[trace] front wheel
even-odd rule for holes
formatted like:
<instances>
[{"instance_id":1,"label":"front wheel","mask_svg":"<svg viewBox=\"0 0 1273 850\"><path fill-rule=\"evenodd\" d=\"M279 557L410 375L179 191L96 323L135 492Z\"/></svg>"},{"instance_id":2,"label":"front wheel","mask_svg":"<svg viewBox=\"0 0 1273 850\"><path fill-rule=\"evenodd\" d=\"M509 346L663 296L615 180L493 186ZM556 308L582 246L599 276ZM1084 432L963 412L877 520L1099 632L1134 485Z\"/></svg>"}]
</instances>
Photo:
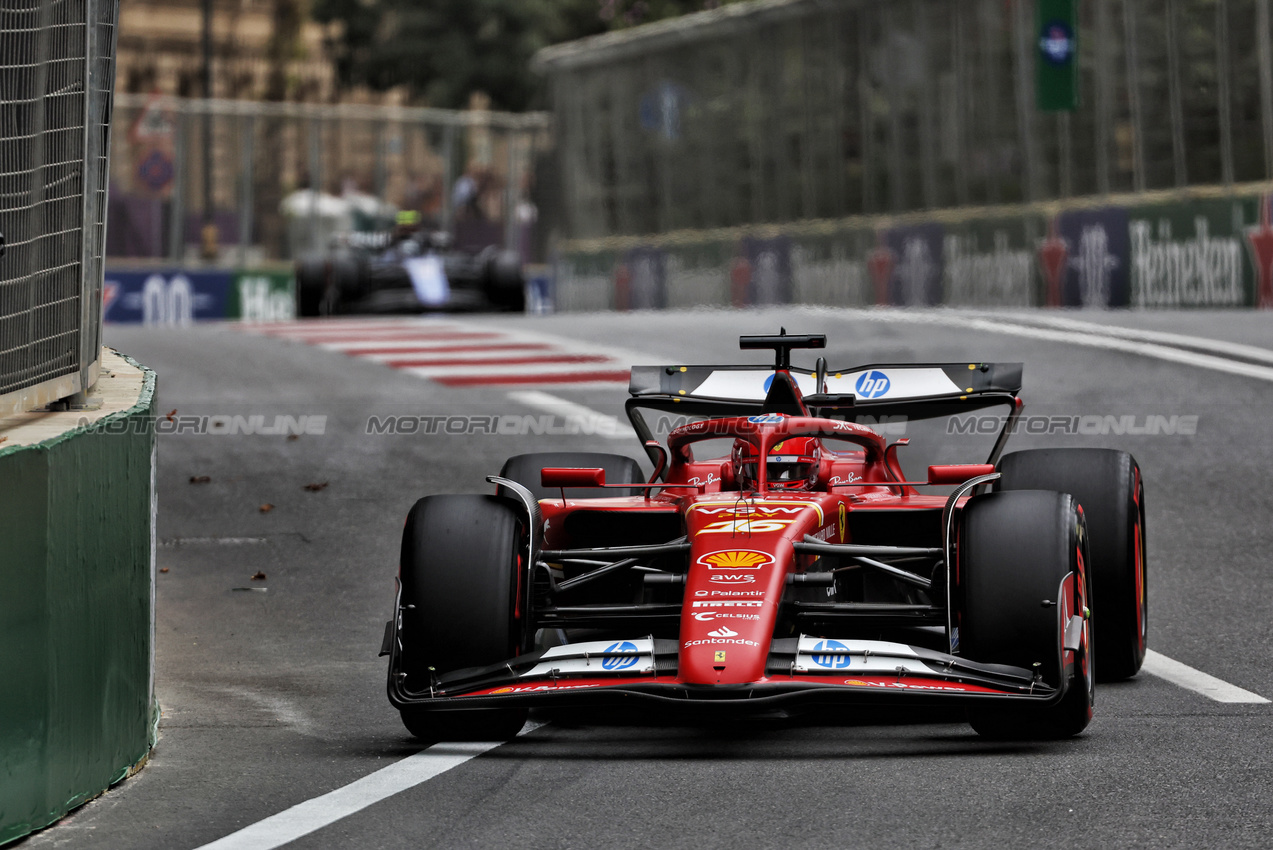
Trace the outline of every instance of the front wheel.
<instances>
[{"instance_id":1,"label":"front wheel","mask_svg":"<svg viewBox=\"0 0 1273 850\"><path fill-rule=\"evenodd\" d=\"M1009 665L1035 672L1042 684L1066 690L1060 702L1046 706L1004 702L1001 706L977 707L968 714L971 725L981 736L998 739L1053 739L1075 736L1090 723L1094 693L1090 627L1086 616L1089 592L1086 570L1086 531L1082 515L1071 495L1048 491L1023 491L983 495L971 499L963 510L957 547L959 637L961 654L974 661ZM1081 621L1077 649L1064 649L1066 633L1076 615Z\"/></svg>"},{"instance_id":2,"label":"front wheel","mask_svg":"<svg viewBox=\"0 0 1273 850\"><path fill-rule=\"evenodd\" d=\"M525 645L524 614L518 604L522 523L513 501L490 495L438 495L420 499L409 513L403 536L400 566L401 595L400 666L407 691L426 692L435 677L457 669L494 665L520 653ZM520 730L528 715L525 707L440 711L410 705L400 711L406 728L418 738L457 740L503 740Z\"/></svg>"},{"instance_id":3,"label":"front wheel","mask_svg":"<svg viewBox=\"0 0 1273 850\"><path fill-rule=\"evenodd\" d=\"M1110 449L1044 449L1008 453L998 465L1002 476L995 486L997 490L1052 490L1072 494L1082 507L1089 533L1090 573L1097 670L1102 681L1121 681L1138 673L1146 653L1148 616L1144 492L1139 465L1129 453Z\"/></svg>"}]
</instances>

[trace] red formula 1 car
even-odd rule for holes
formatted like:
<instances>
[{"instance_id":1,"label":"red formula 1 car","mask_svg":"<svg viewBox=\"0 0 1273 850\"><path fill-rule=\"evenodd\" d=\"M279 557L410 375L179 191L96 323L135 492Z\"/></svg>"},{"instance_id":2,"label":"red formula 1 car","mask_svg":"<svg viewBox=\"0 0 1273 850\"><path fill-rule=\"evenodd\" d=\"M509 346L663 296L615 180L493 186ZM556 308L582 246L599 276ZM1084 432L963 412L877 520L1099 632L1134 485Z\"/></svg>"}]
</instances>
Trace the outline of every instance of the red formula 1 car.
<instances>
[{"instance_id":1,"label":"red formula 1 car","mask_svg":"<svg viewBox=\"0 0 1273 850\"><path fill-rule=\"evenodd\" d=\"M410 512L403 537L397 599L381 651L389 660L388 695L412 733L426 738L507 737L520 729L531 706L656 703L711 711L764 710L800 705L962 705L975 731L991 737L1048 738L1075 735L1090 722L1095 679L1120 679L1137 673L1146 649L1144 506L1139 467L1127 452L1084 449L1034 450L999 456L1020 414L1021 365L979 363L875 365L840 371L792 367L792 349L825 347L825 337L785 335L741 338L743 349L774 349L775 366L645 366L633 368L627 413L655 469L647 481L632 458L609 454L549 453L514 456L495 477L496 495L435 495L420 500ZM986 463L929 465L923 480L906 480L898 454L909 438L888 442L878 426L964 416L999 406L1004 412ZM665 447L651 431L651 414L668 427Z\"/></svg>"}]
</instances>

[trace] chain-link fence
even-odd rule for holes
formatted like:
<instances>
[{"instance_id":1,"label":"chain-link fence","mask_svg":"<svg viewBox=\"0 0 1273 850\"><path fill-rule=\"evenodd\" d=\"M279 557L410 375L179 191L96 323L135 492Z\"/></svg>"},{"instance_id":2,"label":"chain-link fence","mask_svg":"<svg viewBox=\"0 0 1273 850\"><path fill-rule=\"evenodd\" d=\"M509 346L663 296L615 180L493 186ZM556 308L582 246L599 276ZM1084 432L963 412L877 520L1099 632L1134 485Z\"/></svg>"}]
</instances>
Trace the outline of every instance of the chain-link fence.
<instances>
[{"instance_id":1,"label":"chain-link fence","mask_svg":"<svg viewBox=\"0 0 1273 850\"><path fill-rule=\"evenodd\" d=\"M114 49L119 0L7 0L0 8L0 227L7 251L0 261L0 414L25 409L86 390L96 380L101 329L102 254Z\"/></svg>"},{"instance_id":2,"label":"chain-link fence","mask_svg":"<svg viewBox=\"0 0 1273 850\"><path fill-rule=\"evenodd\" d=\"M547 49L536 60L549 79L563 177L566 236L582 239L929 209L1028 202L1087 195L1273 179L1273 51L1270 47L1269 0L1084 0L1078 3L1079 108L1073 112L1041 112L1035 104L1035 65L1041 39L1036 0L760 0Z\"/></svg>"},{"instance_id":3,"label":"chain-link fence","mask_svg":"<svg viewBox=\"0 0 1273 850\"><path fill-rule=\"evenodd\" d=\"M324 250L334 237L391 226L398 211L417 211L425 222L453 232L459 245L505 245L531 253L531 246L522 244L536 213L532 203L534 166L547 146L546 116L414 108L189 100L121 94L117 99L107 252L113 263L148 259L182 265L256 266Z\"/></svg>"}]
</instances>

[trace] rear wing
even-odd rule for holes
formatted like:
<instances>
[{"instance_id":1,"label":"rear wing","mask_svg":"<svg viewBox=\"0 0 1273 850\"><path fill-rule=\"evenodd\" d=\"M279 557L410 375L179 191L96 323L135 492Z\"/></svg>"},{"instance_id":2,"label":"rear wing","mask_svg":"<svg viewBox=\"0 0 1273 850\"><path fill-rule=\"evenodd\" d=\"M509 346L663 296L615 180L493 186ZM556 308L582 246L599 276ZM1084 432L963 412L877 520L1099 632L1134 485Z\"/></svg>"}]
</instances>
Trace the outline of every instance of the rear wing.
<instances>
[{"instance_id":1,"label":"rear wing","mask_svg":"<svg viewBox=\"0 0 1273 850\"><path fill-rule=\"evenodd\" d=\"M976 363L873 364L842 370L825 370L820 359L818 372L788 365L785 369L798 388L812 416L849 419L861 415L919 420L947 417L1002 404L1010 408L987 461L996 465L1021 409L1022 363ZM658 443L643 416L642 409L676 413L690 417L720 418L761 413L777 370L755 366L633 366L625 411L656 469L660 461ZM824 387L818 387L820 371Z\"/></svg>"},{"instance_id":2,"label":"rear wing","mask_svg":"<svg viewBox=\"0 0 1273 850\"><path fill-rule=\"evenodd\" d=\"M790 374L811 409L870 409L873 413L882 408L912 408L935 402L954 402L964 409L1000 403L1019 394L1022 381L1022 363L965 363L873 364L842 370L826 370L821 388L815 371L788 366ZM722 415L739 415L763 405L775 375L774 369L756 366L633 366L628 390L633 399L653 403L648 406L661 407L660 400L680 405L689 401L694 408L717 407Z\"/></svg>"}]
</instances>

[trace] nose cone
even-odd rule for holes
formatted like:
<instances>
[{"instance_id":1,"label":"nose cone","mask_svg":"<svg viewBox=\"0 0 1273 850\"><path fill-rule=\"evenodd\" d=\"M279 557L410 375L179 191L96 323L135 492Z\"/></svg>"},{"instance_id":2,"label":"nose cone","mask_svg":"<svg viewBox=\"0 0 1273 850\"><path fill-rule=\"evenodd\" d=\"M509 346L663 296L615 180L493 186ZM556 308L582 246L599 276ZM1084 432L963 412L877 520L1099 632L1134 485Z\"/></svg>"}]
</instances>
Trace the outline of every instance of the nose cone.
<instances>
[{"instance_id":1,"label":"nose cone","mask_svg":"<svg viewBox=\"0 0 1273 850\"><path fill-rule=\"evenodd\" d=\"M757 535L720 541L700 535L693 540L690 567L681 622L680 677L684 682L699 684L737 684L755 681L765 676L765 667L786 576L784 565L791 562L791 543L777 535Z\"/></svg>"}]
</instances>

